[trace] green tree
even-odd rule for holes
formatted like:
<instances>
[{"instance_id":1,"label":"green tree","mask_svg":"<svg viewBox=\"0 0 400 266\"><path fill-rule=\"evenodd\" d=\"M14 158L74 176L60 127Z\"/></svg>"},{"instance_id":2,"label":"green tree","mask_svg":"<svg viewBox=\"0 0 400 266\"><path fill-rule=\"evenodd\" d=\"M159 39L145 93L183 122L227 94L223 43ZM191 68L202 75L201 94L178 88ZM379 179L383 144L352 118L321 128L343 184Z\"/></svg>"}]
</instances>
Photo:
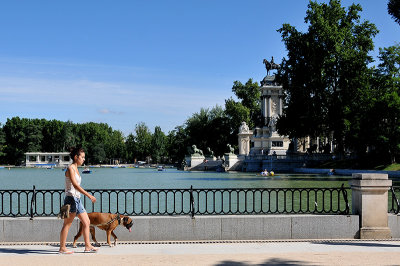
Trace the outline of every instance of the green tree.
<instances>
[{"instance_id":1,"label":"green tree","mask_svg":"<svg viewBox=\"0 0 400 266\"><path fill-rule=\"evenodd\" d=\"M136 158L143 161L148 159L147 158L151 155L151 143L152 135L149 129L145 123L143 122L139 122L135 127L135 158Z\"/></svg>"},{"instance_id":2,"label":"green tree","mask_svg":"<svg viewBox=\"0 0 400 266\"><path fill-rule=\"evenodd\" d=\"M125 142L126 158L127 162L132 163L134 163L136 158L135 156L136 148L135 137L132 133L128 135Z\"/></svg>"},{"instance_id":3,"label":"green tree","mask_svg":"<svg viewBox=\"0 0 400 266\"><path fill-rule=\"evenodd\" d=\"M353 4L346 11L339 0L331 0L329 4L310 1L305 19L309 30L303 34L289 24L285 24L278 30L281 34L288 53L288 59L282 61L282 67L278 74L278 80L286 90L286 107L278 121L277 126L279 134L298 138L307 136L316 137L334 137L339 152L344 151L347 136L352 135L352 127L357 125L357 119L356 112L359 107L359 98L363 96L363 91L369 86L370 72L368 65L372 60L368 53L374 48L372 39L378 32L374 24L367 21L360 22L360 16L361 6Z\"/></svg>"},{"instance_id":4,"label":"green tree","mask_svg":"<svg viewBox=\"0 0 400 266\"><path fill-rule=\"evenodd\" d=\"M154 132L152 136L151 143L152 151L151 156L154 162L158 163L162 162L164 157L166 157L166 137L159 126L156 126Z\"/></svg>"},{"instance_id":5,"label":"green tree","mask_svg":"<svg viewBox=\"0 0 400 266\"><path fill-rule=\"evenodd\" d=\"M231 127L231 134L237 134L240 126L242 122L246 122L246 123L250 128L254 128L254 123L251 119L250 112L249 108L245 107L242 103L236 101L232 98L228 98L230 99L225 100L225 114L228 120Z\"/></svg>"},{"instance_id":6,"label":"green tree","mask_svg":"<svg viewBox=\"0 0 400 266\"><path fill-rule=\"evenodd\" d=\"M241 121L246 121L251 128L262 123L261 118L260 108L261 102L261 94L258 83L254 81L250 78L244 85L239 81L234 81L233 85L232 90L240 102L236 102L231 98L225 101L229 103L228 104L233 102L237 104L239 103L245 108L247 108L248 112L248 118ZM241 112L236 116L233 112L228 114L233 117L243 115L243 112ZM234 109L243 110L242 106ZM240 122L238 125L231 125L238 128L240 126ZM227 105L225 108L227 109Z\"/></svg>"},{"instance_id":7,"label":"green tree","mask_svg":"<svg viewBox=\"0 0 400 266\"><path fill-rule=\"evenodd\" d=\"M113 130L111 127L107 126L109 128L103 129L107 132L105 132L106 136L104 145L106 153L108 158L114 159L118 159L120 162L124 162L126 159L125 152L126 154L125 146L125 142L124 137L122 132L118 130Z\"/></svg>"},{"instance_id":8,"label":"green tree","mask_svg":"<svg viewBox=\"0 0 400 266\"><path fill-rule=\"evenodd\" d=\"M29 121L28 119L16 117L11 118L7 120L3 128L5 134L5 138L6 142L5 152L7 156L7 163L16 165L20 165L24 160L24 153L28 151L27 146L26 135L27 131L26 129L28 125Z\"/></svg>"},{"instance_id":9,"label":"green tree","mask_svg":"<svg viewBox=\"0 0 400 266\"><path fill-rule=\"evenodd\" d=\"M186 133L188 134L190 145L196 145L200 149L205 150L207 146L207 141L210 136L212 132L208 132L207 126L210 120L209 109L201 108L199 112L194 114L186 120Z\"/></svg>"},{"instance_id":10,"label":"green tree","mask_svg":"<svg viewBox=\"0 0 400 266\"><path fill-rule=\"evenodd\" d=\"M63 140L63 151L68 151L69 147L73 147L77 146L77 142L76 137L77 126L73 123L70 121L68 121L63 124L62 142Z\"/></svg>"},{"instance_id":11,"label":"green tree","mask_svg":"<svg viewBox=\"0 0 400 266\"><path fill-rule=\"evenodd\" d=\"M0 163L5 163L6 157L5 148L6 150L6 145L5 132L4 132L2 124L0 122Z\"/></svg>"},{"instance_id":12,"label":"green tree","mask_svg":"<svg viewBox=\"0 0 400 266\"><path fill-rule=\"evenodd\" d=\"M388 8L388 12L397 23L400 24L400 0L389 0L387 8Z\"/></svg>"},{"instance_id":13,"label":"green tree","mask_svg":"<svg viewBox=\"0 0 400 266\"><path fill-rule=\"evenodd\" d=\"M103 163L107 162L107 160L106 153L104 148L104 144L100 143L94 146L92 150L92 154L91 156L92 160L91 163L94 164Z\"/></svg>"},{"instance_id":14,"label":"green tree","mask_svg":"<svg viewBox=\"0 0 400 266\"><path fill-rule=\"evenodd\" d=\"M32 119L14 117L7 120L6 124L0 128L0 161L6 163L20 165L25 159L24 153L29 152L59 152L64 151L73 146L82 146L86 152L86 163L92 163L105 162L110 159L117 158L123 161L126 160L126 153L125 140L122 132L113 129L105 123L95 123L91 122L82 124L75 124L70 121L64 122L56 120Z\"/></svg>"},{"instance_id":15,"label":"green tree","mask_svg":"<svg viewBox=\"0 0 400 266\"><path fill-rule=\"evenodd\" d=\"M375 77L371 92L372 107L366 115L367 123L365 124L374 125L369 127L369 131L363 131L370 134L369 144L375 148L377 154L377 158L385 159L391 163L396 163L396 158L400 153L400 44L386 48L381 48L379 56L380 62L375 72Z\"/></svg>"},{"instance_id":16,"label":"green tree","mask_svg":"<svg viewBox=\"0 0 400 266\"><path fill-rule=\"evenodd\" d=\"M207 109L201 108L200 112L194 114L186 120L185 134L187 134L186 142L187 146L195 145L204 152L205 152L208 147L213 150L215 155L221 155L225 152L227 141L232 140L231 144L237 143L237 136L233 135L223 108L219 106L216 106L211 109Z\"/></svg>"},{"instance_id":17,"label":"green tree","mask_svg":"<svg viewBox=\"0 0 400 266\"><path fill-rule=\"evenodd\" d=\"M169 158L172 163L179 164L181 163L187 153L187 148L190 144L189 143L189 138L185 128L182 124L182 126L178 126L173 130L168 133L167 138L167 143L166 147Z\"/></svg>"},{"instance_id":18,"label":"green tree","mask_svg":"<svg viewBox=\"0 0 400 266\"><path fill-rule=\"evenodd\" d=\"M32 120L28 119L27 124L25 129L22 129L26 132L25 137L26 135L26 139L25 141L26 147L25 151L30 152L34 152L43 150L42 149L42 141L44 137L43 136L42 132L43 124L43 120L35 119Z\"/></svg>"},{"instance_id":19,"label":"green tree","mask_svg":"<svg viewBox=\"0 0 400 266\"><path fill-rule=\"evenodd\" d=\"M38 151L40 150L44 152L59 152L65 150L65 140L67 136L65 131L66 123L61 121L56 120L52 120L48 121L44 120L42 121L43 125L43 130L42 149L36 150Z\"/></svg>"}]
</instances>

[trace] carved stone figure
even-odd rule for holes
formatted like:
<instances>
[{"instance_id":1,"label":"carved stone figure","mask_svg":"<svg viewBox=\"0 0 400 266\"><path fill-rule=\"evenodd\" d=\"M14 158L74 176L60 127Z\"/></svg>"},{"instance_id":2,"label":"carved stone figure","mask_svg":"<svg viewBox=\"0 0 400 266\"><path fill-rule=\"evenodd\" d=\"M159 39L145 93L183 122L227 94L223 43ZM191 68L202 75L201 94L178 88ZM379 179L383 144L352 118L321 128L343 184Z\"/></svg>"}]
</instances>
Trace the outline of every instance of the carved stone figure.
<instances>
[{"instance_id":1,"label":"carved stone figure","mask_svg":"<svg viewBox=\"0 0 400 266\"><path fill-rule=\"evenodd\" d=\"M272 101L271 106L271 112L274 113L272 114L277 113L277 105L276 101Z\"/></svg>"},{"instance_id":2,"label":"carved stone figure","mask_svg":"<svg viewBox=\"0 0 400 266\"><path fill-rule=\"evenodd\" d=\"M245 123L247 122L242 122L240 127L239 128L239 133L247 133L249 132L249 128L247 124Z\"/></svg>"},{"instance_id":3,"label":"carved stone figure","mask_svg":"<svg viewBox=\"0 0 400 266\"><path fill-rule=\"evenodd\" d=\"M276 123L276 118L275 117L271 117L270 121L269 119L268 127L272 128L274 130Z\"/></svg>"},{"instance_id":4,"label":"carved stone figure","mask_svg":"<svg viewBox=\"0 0 400 266\"><path fill-rule=\"evenodd\" d=\"M238 153L241 154L248 155L249 153L249 148L250 144L249 146L250 139L249 138L245 138L241 140L241 145L242 149L241 152Z\"/></svg>"}]
</instances>

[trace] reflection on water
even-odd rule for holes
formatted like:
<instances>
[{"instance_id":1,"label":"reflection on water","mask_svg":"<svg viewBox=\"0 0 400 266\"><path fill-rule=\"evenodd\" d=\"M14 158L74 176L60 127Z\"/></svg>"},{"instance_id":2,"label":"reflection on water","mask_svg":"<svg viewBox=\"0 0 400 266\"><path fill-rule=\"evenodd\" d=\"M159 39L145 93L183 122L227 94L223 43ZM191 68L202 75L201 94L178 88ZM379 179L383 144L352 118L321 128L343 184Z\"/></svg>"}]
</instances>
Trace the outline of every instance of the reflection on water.
<instances>
[{"instance_id":1,"label":"reflection on water","mask_svg":"<svg viewBox=\"0 0 400 266\"><path fill-rule=\"evenodd\" d=\"M157 171L156 169L132 168L91 168L93 172L90 174L82 174L82 186L86 189L142 189L159 188L190 188L191 185L195 188L264 188L269 187L273 188L280 187L340 187L343 182L346 187L351 176L306 175L308 174L280 174L278 173L274 176L264 177L257 173L242 173L190 172L178 171L175 169L168 169L165 171ZM6 168L0 170L0 190L9 189L32 189L33 185L38 189L64 189L64 172L60 169L37 169L17 168L9 170Z\"/></svg>"}]
</instances>

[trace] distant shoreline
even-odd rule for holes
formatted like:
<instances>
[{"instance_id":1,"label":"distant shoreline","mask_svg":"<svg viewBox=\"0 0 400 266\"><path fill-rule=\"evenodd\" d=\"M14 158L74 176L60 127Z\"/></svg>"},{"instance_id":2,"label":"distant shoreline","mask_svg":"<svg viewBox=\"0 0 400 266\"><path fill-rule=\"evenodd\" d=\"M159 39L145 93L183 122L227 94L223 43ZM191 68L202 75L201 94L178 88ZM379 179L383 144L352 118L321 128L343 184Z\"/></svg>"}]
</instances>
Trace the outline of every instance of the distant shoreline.
<instances>
[{"instance_id":1,"label":"distant shoreline","mask_svg":"<svg viewBox=\"0 0 400 266\"><path fill-rule=\"evenodd\" d=\"M95 165L91 165L79 166L79 168L156 168L160 165L164 166L166 168L177 168L173 165L167 164L144 164L140 165L134 164L120 164L116 165L106 164L97 164ZM20 165L22 166L8 165L0 165L0 169L7 168L30 168L28 169L35 168L41 169L44 168L48 167L51 165L45 164L47 165L39 166L28 166ZM62 169L66 167L64 166L51 166L52 169L53 168Z\"/></svg>"}]
</instances>

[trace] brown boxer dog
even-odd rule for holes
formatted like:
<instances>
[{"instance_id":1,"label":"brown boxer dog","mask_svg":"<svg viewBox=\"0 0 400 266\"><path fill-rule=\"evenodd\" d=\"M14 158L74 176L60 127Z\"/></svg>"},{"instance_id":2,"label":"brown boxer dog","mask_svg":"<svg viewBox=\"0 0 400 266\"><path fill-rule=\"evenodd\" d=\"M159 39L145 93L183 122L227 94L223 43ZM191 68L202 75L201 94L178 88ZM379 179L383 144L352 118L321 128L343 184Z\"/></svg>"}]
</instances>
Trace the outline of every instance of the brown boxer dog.
<instances>
[{"instance_id":1,"label":"brown boxer dog","mask_svg":"<svg viewBox=\"0 0 400 266\"><path fill-rule=\"evenodd\" d=\"M107 242L110 247L115 246L117 242L117 237L113 232L118 225L122 224L124 226L131 232L131 228L133 224L133 222L131 218L127 216L117 214L105 213L92 212L87 214L90 220L90 232L93 240L98 247L100 245L97 241L95 237L95 227L99 228L106 231ZM76 244L77 240L82 234L82 221L80 224L78 232L74 238L73 247L77 246ZM112 246L110 239L110 235L112 235L114 239L114 243Z\"/></svg>"}]
</instances>

